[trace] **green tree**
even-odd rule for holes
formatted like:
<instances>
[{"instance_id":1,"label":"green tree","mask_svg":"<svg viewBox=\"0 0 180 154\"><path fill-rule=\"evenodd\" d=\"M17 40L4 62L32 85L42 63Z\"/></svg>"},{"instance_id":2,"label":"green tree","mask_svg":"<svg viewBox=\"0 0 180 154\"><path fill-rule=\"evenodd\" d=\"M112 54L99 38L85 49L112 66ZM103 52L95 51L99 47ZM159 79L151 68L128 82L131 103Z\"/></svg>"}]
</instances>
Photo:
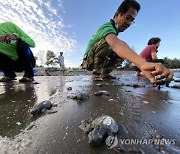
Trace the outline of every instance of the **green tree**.
<instances>
[{"instance_id":1,"label":"green tree","mask_svg":"<svg viewBox=\"0 0 180 154\"><path fill-rule=\"evenodd\" d=\"M50 64L53 68L54 66L54 65L58 63L58 59L54 53L53 51L48 50L46 56L46 64L49 68Z\"/></svg>"},{"instance_id":2,"label":"green tree","mask_svg":"<svg viewBox=\"0 0 180 154\"><path fill-rule=\"evenodd\" d=\"M175 59L170 59L166 57L164 59L164 65L168 68L176 69L174 68L180 68L180 59L174 58Z\"/></svg>"}]
</instances>

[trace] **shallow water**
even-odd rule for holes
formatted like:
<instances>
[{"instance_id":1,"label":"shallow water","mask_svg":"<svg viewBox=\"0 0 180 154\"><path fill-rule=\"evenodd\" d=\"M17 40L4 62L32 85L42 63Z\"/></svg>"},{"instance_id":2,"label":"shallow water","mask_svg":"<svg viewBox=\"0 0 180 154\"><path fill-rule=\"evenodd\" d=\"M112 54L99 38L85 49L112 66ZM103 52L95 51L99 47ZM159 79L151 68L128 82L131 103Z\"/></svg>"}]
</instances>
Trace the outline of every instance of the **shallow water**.
<instances>
[{"instance_id":1,"label":"shallow water","mask_svg":"<svg viewBox=\"0 0 180 154\"><path fill-rule=\"evenodd\" d=\"M134 73L127 74L115 75L120 79L116 80L99 82L95 81L92 81L92 77L88 75L83 75L67 77L44 77L44 76L34 78L39 84L20 84L16 82L9 84L0 84L0 132L1 138L0 147L0 151L4 152L37 153L114 153L114 150L108 150L105 145L101 147L95 148L90 147L88 143L88 137L78 127L82 119L86 119L90 117L95 118L101 115L108 115L112 117L125 128L125 132L120 133L119 139L147 139L156 138L159 136L164 139L173 139L173 143L161 146L152 144L123 145L125 150L130 150L130 152L153 153L178 153L180 144L180 103L179 89L175 89L162 86L161 91L154 87L144 78L137 78ZM54 104L58 105L51 110L57 110L58 112L54 114L47 114L35 118L31 116L29 110L36 104L49 98ZM78 101L68 97L78 93L84 93L89 95L89 99L82 101ZM105 90L109 92L110 96L95 96L94 93L100 90ZM128 85L135 84L141 85L137 88L134 88ZM175 72L175 77L179 78L180 74ZM95 84L101 84L104 85L100 87ZM68 87L72 87L72 90L67 90ZM10 150L7 145L12 145ZM173 81L170 85L174 85Z\"/></svg>"},{"instance_id":2,"label":"shallow water","mask_svg":"<svg viewBox=\"0 0 180 154\"><path fill-rule=\"evenodd\" d=\"M17 81L10 83L0 83L0 127L0 134L3 138L5 136L9 137L13 137L18 134L28 125L33 121L33 119L29 112L29 111L35 104L50 98L56 91L58 87L57 84L58 80L56 81L55 82L53 78L50 79L46 77L39 77L35 80L41 84L34 84L26 83L28 84L18 83L18 81Z\"/></svg>"}]
</instances>

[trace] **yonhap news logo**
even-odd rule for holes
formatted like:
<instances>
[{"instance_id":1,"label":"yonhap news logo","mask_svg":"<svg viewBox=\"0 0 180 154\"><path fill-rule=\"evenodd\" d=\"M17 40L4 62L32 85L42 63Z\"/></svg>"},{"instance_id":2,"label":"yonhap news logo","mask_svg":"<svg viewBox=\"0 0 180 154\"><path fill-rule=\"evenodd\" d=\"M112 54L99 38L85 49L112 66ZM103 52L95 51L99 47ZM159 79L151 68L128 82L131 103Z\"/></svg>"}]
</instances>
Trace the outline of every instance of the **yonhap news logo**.
<instances>
[{"instance_id":1,"label":"yonhap news logo","mask_svg":"<svg viewBox=\"0 0 180 154\"><path fill-rule=\"evenodd\" d=\"M109 136L109 138L108 136L106 140L106 144L109 150L110 149L117 147L121 145L149 145L151 144L160 146L167 145L174 145L176 144L176 140L174 139L167 139L163 138L159 139L160 138L156 139L157 138L149 139L132 139L128 138L124 139L118 139L117 136Z\"/></svg>"},{"instance_id":2,"label":"yonhap news logo","mask_svg":"<svg viewBox=\"0 0 180 154\"><path fill-rule=\"evenodd\" d=\"M170 145L175 145L176 141L175 143L175 139L166 139L162 138L164 139L119 139L119 144L130 145L147 145L151 144L158 145L168 145L172 144Z\"/></svg>"}]
</instances>

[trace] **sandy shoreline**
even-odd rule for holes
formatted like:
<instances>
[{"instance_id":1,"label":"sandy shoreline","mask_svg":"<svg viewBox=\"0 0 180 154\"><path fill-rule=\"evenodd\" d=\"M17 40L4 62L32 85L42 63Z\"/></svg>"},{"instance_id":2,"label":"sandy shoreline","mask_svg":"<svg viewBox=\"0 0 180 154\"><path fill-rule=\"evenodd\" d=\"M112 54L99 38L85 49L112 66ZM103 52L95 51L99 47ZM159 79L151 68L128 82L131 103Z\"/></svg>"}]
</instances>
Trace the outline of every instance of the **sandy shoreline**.
<instances>
[{"instance_id":1,"label":"sandy shoreline","mask_svg":"<svg viewBox=\"0 0 180 154\"><path fill-rule=\"evenodd\" d=\"M81 74L72 76L35 76L35 81L40 84L24 84L17 82L19 81L9 84L0 83L0 91L1 93L0 102L1 122L0 133L0 153L25 153L30 154L47 153L51 154L66 153L114 153L114 150L108 150L105 145L93 149L88 143L88 138L79 127L80 121L89 117L95 118L104 114L112 116L117 122L122 124L126 128L126 132L121 134L120 138L133 139L149 139L153 137L162 137L165 139L175 139L175 144L160 146L156 146L152 144L146 145L124 145L125 150L130 150L138 152L142 151L146 153L155 153L160 152L175 153L179 152L180 142L180 118L179 114L180 104L179 106L180 97L176 94L179 90L163 87L159 90L155 88L144 78L139 79L136 77L134 72L122 73L113 73L119 79L117 80L98 82L94 82L91 75L85 75ZM47 99L58 105L52 109L59 112L52 114L46 114L35 118L31 116L29 110L36 104ZM84 92L90 96L88 100L81 102L72 99L67 96L79 93ZM98 97L93 94L100 90L105 90L109 92L110 96ZM136 84L140 85L140 87L126 86L129 84ZM175 76L180 79L180 74L176 72ZM104 84L104 86L96 86L96 84ZM68 87L72 87L72 90L67 90ZM127 85L122 85L123 82Z\"/></svg>"}]
</instances>

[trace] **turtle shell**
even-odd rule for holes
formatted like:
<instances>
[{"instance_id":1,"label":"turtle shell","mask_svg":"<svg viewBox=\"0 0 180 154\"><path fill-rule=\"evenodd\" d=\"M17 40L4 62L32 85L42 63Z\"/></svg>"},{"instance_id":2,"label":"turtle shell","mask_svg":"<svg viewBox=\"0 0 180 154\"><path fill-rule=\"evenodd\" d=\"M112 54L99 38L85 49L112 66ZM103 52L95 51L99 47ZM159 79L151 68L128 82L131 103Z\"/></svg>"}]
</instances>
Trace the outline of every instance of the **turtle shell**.
<instances>
[{"instance_id":1,"label":"turtle shell","mask_svg":"<svg viewBox=\"0 0 180 154\"><path fill-rule=\"evenodd\" d=\"M88 136L90 145L95 146L100 146L103 142L109 135L113 135L118 132L118 128L119 129L117 124L113 118L109 116L105 115L100 117L99 117L92 121L91 125L92 129L93 130L89 132Z\"/></svg>"},{"instance_id":2,"label":"turtle shell","mask_svg":"<svg viewBox=\"0 0 180 154\"><path fill-rule=\"evenodd\" d=\"M115 120L111 117L107 115L102 115L104 116L101 116L92 121L92 128L94 128L98 126L99 126L103 127L109 131L109 133L113 133L112 134L117 132L118 130L118 126Z\"/></svg>"}]
</instances>

